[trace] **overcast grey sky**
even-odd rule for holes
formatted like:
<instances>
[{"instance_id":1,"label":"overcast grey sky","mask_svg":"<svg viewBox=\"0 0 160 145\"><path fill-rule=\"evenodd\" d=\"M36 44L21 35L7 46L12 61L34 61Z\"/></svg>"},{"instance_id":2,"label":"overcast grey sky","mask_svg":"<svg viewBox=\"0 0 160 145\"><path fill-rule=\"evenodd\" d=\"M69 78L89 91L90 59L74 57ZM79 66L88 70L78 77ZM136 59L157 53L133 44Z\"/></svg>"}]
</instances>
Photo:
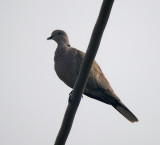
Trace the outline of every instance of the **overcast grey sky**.
<instances>
[{"instance_id":1,"label":"overcast grey sky","mask_svg":"<svg viewBox=\"0 0 160 145\"><path fill-rule=\"evenodd\" d=\"M102 0L83 0L79 1L71 0L64 1L60 0L13 0L0 0L0 7L0 83L0 145L52 145L56 137L67 105L68 95L71 89L58 79L54 70L54 64L53 62L54 52L57 46L55 42L46 40L53 30L58 29L64 30L68 33L71 45L83 51L86 51L89 39L99 11ZM115 92L132 112L138 117L139 122L132 124L114 109L110 106L84 96L77 112L71 132L67 141L66 145L160 145L160 141L159 137L160 133L160 111L159 107L160 97L160 26L160 0L149 0L119 0L114 2L113 7L107 27L106 27L96 59Z\"/></svg>"}]
</instances>

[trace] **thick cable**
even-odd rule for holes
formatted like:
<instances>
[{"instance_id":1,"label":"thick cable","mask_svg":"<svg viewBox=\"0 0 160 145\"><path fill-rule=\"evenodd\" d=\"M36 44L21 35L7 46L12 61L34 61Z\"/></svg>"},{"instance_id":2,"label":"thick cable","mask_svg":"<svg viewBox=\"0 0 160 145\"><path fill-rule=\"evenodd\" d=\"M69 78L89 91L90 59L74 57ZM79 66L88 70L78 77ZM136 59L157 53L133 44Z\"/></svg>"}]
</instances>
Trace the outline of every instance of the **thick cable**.
<instances>
[{"instance_id":1,"label":"thick cable","mask_svg":"<svg viewBox=\"0 0 160 145\"><path fill-rule=\"evenodd\" d=\"M92 64L97 52L102 36L109 17L114 0L103 0L99 15L92 33L91 37L85 57L81 68L78 76L75 83L72 93L72 97L71 101L68 105L65 113L61 127L58 134L54 145L64 145L66 141L72 126L75 115L81 99L82 94L86 85L89 74Z\"/></svg>"}]
</instances>

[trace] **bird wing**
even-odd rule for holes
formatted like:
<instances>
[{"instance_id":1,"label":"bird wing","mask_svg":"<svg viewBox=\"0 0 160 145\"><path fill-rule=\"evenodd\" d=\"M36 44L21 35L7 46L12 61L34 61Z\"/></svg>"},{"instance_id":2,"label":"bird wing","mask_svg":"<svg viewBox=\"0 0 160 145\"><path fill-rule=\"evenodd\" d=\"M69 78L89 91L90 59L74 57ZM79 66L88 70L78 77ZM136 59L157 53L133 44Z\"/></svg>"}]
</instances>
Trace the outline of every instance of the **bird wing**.
<instances>
[{"instance_id":1,"label":"bird wing","mask_svg":"<svg viewBox=\"0 0 160 145\"><path fill-rule=\"evenodd\" d=\"M98 65L96 61L93 61L93 63L89 74L88 81L86 85L86 87L84 93L85 94L90 97L106 103L111 104L111 102L119 101L120 100L115 94L109 83L105 77L99 65ZM77 64L80 64L76 71L78 76L80 65L81 67L85 54L85 53L81 51L77 50Z\"/></svg>"}]
</instances>

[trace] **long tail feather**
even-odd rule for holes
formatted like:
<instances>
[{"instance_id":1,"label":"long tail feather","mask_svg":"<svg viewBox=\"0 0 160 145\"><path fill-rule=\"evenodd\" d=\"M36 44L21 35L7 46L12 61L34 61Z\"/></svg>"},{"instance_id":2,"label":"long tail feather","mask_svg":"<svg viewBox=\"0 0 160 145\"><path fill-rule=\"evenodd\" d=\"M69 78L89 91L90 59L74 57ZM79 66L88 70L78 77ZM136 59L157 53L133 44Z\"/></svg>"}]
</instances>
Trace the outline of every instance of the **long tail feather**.
<instances>
[{"instance_id":1,"label":"long tail feather","mask_svg":"<svg viewBox=\"0 0 160 145\"><path fill-rule=\"evenodd\" d=\"M138 122L138 120L136 116L122 103L120 102L116 105L111 105L120 113L127 119L133 123L136 122Z\"/></svg>"}]
</instances>

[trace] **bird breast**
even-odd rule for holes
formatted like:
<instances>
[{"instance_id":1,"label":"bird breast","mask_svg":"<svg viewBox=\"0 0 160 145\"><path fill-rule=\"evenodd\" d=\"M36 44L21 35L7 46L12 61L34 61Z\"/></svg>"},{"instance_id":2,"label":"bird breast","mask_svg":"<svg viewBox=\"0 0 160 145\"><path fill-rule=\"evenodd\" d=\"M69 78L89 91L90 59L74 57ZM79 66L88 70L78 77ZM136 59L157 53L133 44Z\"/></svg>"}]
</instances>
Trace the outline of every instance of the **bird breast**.
<instances>
[{"instance_id":1,"label":"bird breast","mask_svg":"<svg viewBox=\"0 0 160 145\"><path fill-rule=\"evenodd\" d=\"M69 52L66 52L62 54L62 55L55 59L55 70L59 78L67 85L72 88L73 88L77 75L76 70L76 62L74 60L74 55Z\"/></svg>"}]
</instances>

